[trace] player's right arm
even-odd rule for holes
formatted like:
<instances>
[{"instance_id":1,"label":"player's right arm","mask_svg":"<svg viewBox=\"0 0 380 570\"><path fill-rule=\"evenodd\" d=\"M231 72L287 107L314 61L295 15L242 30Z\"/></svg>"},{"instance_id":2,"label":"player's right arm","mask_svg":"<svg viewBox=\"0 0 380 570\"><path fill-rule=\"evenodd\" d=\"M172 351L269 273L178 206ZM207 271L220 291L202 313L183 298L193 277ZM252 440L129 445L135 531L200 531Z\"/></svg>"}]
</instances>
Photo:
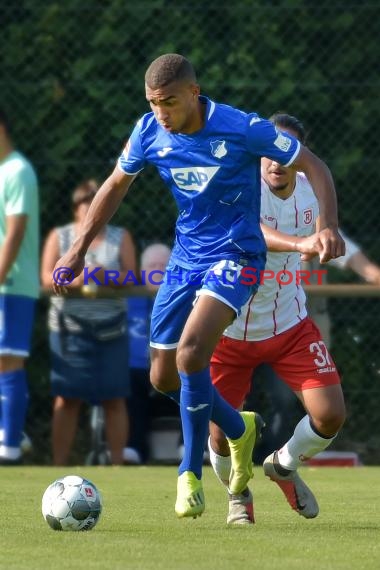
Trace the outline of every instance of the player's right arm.
<instances>
[{"instance_id":1,"label":"player's right arm","mask_svg":"<svg viewBox=\"0 0 380 570\"><path fill-rule=\"evenodd\" d=\"M112 173L101 186L91 203L79 235L75 240L67 253L57 261L54 271L59 268L68 268L68 277L78 277L84 269L85 255L94 238L109 221L117 209L137 175L145 167L145 158L141 143L141 128L144 121L140 120L135 127ZM53 281L53 290L58 294L63 292L65 288ZM63 275L62 270L59 275Z\"/></svg>"},{"instance_id":2,"label":"player's right arm","mask_svg":"<svg viewBox=\"0 0 380 570\"><path fill-rule=\"evenodd\" d=\"M108 223L116 211L127 192L136 175L130 175L121 170L118 165L102 185L94 197L82 226L80 234L74 242L71 249L79 253L86 253L90 244L103 227Z\"/></svg>"},{"instance_id":3,"label":"player's right arm","mask_svg":"<svg viewBox=\"0 0 380 570\"><path fill-rule=\"evenodd\" d=\"M56 264L53 272L59 268L68 268L68 278L71 274L77 277L83 272L85 255L91 243L95 237L111 218L117 209L137 174L130 175L126 173L117 165L111 174L102 185L96 194L91 204L81 228L81 231L66 254L59 259ZM63 287L53 281L53 289L57 294L62 293Z\"/></svg>"}]
</instances>

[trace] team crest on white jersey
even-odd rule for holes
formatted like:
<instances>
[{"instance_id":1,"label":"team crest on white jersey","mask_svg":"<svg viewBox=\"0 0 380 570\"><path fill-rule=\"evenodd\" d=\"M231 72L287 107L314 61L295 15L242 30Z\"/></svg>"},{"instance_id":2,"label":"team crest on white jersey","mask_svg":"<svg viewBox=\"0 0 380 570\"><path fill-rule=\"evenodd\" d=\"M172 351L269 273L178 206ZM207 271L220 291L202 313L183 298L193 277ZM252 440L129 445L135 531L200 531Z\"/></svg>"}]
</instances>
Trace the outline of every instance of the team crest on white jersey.
<instances>
[{"instance_id":1,"label":"team crest on white jersey","mask_svg":"<svg viewBox=\"0 0 380 570\"><path fill-rule=\"evenodd\" d=\"M182 190L202 192L207 186L216 173L220 168L219 166L215 167L197 167L180 168L171 168L170 170L177 187Z\"/></svg>"},{"instance_id":2,"label":"team crest on white jersey","mask_svg":"<svg viewBox=\"0 0 380 570\"><path fill-rule=\"evenodd\" d=\"M212 141L210 142L211 150L212 155L216 157L217 158L223 158L227 153L226 145L226 141L224 140L215 140L217 141Z\"/></svg>"},{"instance_id":3,"label":"team crest on white jersey","mask_svg":"<svg viewBox=\"0 0 380 570\"><path fill-rule=\"evenodd\" d=\"M311 208L310 208L303 211L303 221L305 225L310 225L313 221L313 212Z\"/></svg>"}]
</instances>

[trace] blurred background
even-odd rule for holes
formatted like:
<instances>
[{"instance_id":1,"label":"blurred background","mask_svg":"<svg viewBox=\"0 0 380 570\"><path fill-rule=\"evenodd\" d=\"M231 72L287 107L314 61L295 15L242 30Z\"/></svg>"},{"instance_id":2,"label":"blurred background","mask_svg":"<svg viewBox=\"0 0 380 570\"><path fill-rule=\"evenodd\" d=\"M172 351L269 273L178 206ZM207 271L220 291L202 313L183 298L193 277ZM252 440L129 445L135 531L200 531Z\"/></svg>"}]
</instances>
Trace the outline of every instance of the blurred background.
<instances>
[{"instance_id":1,"label":"blurred background","mask_svg":"<svg viewBox=\"0 0 380 570\"><path fill-rule=\"evenodd\" d=\"M375 262L380 263L380 230L378 198L379 174L378 168L380 108L379 104L380 4L374 0L280 0L190 1L150 0L64 0L20 0L0 6L0 102L12 119L17 146L32 160L40 180L42 241L52 227L69 222L71 191L82 179L94 177L101 181L108 175L138 117L149 110L144 95L144 72L149 63L164 52L180 52L195 65L203 95L267 117L279 109L299 117L307 127L309 146L330 166L335 178L339 201L341 226ZM333 325L331 351L341 373L350 417L334 445L337 449L356 451L367 465L380 462L380 368L379 297L358 296L340 297L338 293L327 300ZM170 195L153 169L148 168L138 180L112 221L130 230L140 250L154 240L172 243L176 210ZM32 355L29 362L31 398L27 430L34 443L33 462L50 462L50 429L51 407L46 321L47 299L40 299ZM329 270L329 282L358 282L354 273ZM86 431L77 446L85 445Z\"/></svg>"}]
</instances>

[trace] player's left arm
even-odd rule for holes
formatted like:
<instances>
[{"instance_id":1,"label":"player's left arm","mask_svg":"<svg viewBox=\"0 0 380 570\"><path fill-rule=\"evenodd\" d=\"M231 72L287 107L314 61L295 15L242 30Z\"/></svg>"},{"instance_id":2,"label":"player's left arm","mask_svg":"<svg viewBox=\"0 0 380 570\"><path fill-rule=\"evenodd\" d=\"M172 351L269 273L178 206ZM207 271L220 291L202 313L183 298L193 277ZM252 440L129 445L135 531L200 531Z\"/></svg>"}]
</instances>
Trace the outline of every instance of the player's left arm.
<instances>
[{"instance_id":1,"label":"player's left arm","mask_svg":"<svg viewBox=\"0 0 380 570\"><path fill-rule=\"evenodd\" d=\"M301 254L301 260L308 260L322 252L323 246L318 232L312 234L306 237L300 237L295 235L287 234L261 223L261 227L268 250L272 252L296 252Z\"/></svg>"},{"instance_id":2,"label":"player's left arm","mask_svg":"<svg viewBox=\"0 0 380 570\"><path fill-rule=\"evenodd\" d=\"M24 213L20 215L12 215L6 216L6 235L0 249L0 284L4 283L7 275L16 259L24 237L28 218Z\"/></svg>"},{"instance_id":3,"label":"player's left arm","mask_svg":"<svg viewBox=\"0 0 380 570\"><path fill-rule=\"evenodd\" d=\"M343 238L339 235L338 225L337 202L335 187L330 170L324 162L307 148L301 145L300 151L291 166L297 170L304 172L311 185L318 200L320 217L320 238L323 246L323 250L320 254L320 261L325 262L345 254L345 246Z\"/></svg>"}]
</instances>

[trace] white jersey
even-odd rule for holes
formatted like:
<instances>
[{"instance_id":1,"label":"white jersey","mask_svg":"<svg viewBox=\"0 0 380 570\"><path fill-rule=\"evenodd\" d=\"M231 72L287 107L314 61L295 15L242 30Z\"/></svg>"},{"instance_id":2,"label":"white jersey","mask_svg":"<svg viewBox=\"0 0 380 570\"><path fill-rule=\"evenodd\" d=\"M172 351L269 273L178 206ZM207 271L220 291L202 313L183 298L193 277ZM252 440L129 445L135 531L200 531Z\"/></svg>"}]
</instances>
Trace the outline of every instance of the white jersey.
<instances>
[{"instance_id":1,"label":"white jersey","mask_svg":"<svg viewBox=\"0 0 380 570\"><path fill-rule=\"evenodd\" d=\"M242 309L240 316L225 330L224 335L239 340L259 341L275 336L289 329L297 324L307 316L305 293L298 278L300 269L300 254L296 252L268 252L265 270L274 272L274 276L264 280L257 292ZM315 232L315 223L319 213L318 201L307 178L301 173L297 173L295 188L293 194L285 200L279 198L272 193L266 183L262 179L261 190L261 219L262 223L287 234L299 236L308 236Z\"/></svg>"}]
</instances>

